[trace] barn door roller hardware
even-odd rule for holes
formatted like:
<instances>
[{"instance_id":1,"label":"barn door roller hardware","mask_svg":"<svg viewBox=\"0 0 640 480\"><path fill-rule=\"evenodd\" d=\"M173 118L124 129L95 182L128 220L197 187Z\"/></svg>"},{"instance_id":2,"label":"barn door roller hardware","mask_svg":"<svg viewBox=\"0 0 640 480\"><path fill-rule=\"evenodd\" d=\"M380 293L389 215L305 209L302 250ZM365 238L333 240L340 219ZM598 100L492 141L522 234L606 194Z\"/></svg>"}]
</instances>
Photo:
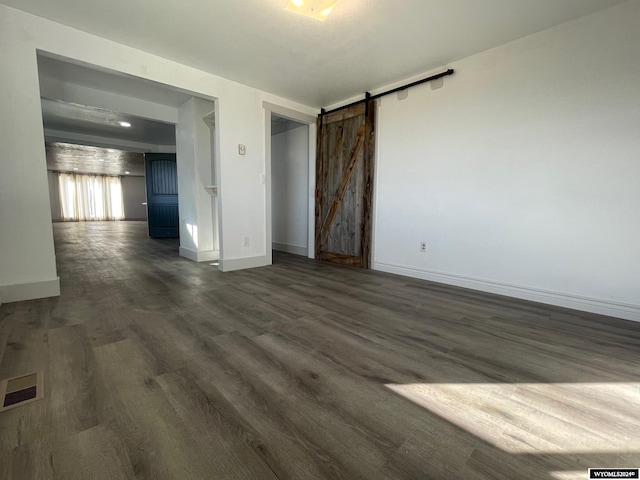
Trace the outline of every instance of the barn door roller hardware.
<instances>
[{"instance_id":1,"label":"barn door roller hardware","mask_svg":"<svg viewBox=\"0 0 640 480\"><path fill-rule=\"evenodd\" d=\"M374 95L370 95L367 91L365 98L349 104L327 111L325 109L321 109L321 116L345 109L380 98L384 96L408 89L412 87L438 79L455 73L453 69L448 69L448 70L417 81Z\"/></svg>"}]
</instances>

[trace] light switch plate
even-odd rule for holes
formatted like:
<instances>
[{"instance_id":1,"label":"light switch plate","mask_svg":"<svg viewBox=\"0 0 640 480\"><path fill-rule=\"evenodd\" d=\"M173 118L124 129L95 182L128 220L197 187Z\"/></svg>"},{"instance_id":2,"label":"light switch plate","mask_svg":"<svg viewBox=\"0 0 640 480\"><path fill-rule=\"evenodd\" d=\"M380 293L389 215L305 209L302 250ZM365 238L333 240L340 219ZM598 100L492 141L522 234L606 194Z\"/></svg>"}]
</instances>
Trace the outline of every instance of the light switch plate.
<instances>
[{"instance_id":1,"label":"light switch plate","mask_svg":"<svg viewBox=\"0 0 640 480\"><path fill-rule=\"evenodd\" d=\"M245 145L241 144L239 144L238 147L238 151L239 155L245 155L246 153L246 149Z\"/></svg>"}]
</instances>

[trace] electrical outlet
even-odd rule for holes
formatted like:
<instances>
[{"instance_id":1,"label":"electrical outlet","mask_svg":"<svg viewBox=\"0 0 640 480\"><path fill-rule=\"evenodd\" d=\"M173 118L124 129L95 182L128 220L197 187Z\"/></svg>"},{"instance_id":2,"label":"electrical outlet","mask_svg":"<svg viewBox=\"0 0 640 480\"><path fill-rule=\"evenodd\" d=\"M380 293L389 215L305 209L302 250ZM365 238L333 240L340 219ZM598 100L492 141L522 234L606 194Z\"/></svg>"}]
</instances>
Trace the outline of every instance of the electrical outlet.
<instances>
[{"instance_id":1,"label":"electrical outlet","mask_svg":"<svg viewBox=\"0 0 640 480\"><path fill-rule=\"evenodd\" d=\"M250 236L243 236L243 246L245 247L249 247L251 243L251 241Z\"/></svg>"},{"instance_id":2,"label":"electrical outlet","mask_svg":"<svg viewBox=\"0 0 640 480\"><path fill-rule=\"evenodd\" d=\"M427 247L427 246L426 242L421 242L420 245L420 252L422 253L426 253Z\"/></svg>"}]
</instances>

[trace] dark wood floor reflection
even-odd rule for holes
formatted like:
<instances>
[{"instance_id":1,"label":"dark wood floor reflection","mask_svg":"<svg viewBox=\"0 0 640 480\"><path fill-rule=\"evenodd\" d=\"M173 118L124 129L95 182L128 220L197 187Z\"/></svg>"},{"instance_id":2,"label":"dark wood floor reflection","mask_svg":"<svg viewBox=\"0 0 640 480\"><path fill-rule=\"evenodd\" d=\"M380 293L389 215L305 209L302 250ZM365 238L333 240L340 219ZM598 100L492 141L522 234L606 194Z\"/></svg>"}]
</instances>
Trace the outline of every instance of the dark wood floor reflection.
<instances>
[{"instance_id":1,"label":"dark wood floor reflection","mask_svg":"<svg viewBox=\"0 0 640 480\"><path fill-rule=\"evenodd\" d=\"M54 224L58 268L62 284L62 297L1 305L0 310L0 379L44 369L46 399L0 414L0 479L261 479L585 479L587 467L640 466L640 324L469 291L391 275L329 265L278 253L271 267L223 274L207 263L197 264L179 257L174 242L147 239L143 222Z\"/></svg>"}]
</instances>

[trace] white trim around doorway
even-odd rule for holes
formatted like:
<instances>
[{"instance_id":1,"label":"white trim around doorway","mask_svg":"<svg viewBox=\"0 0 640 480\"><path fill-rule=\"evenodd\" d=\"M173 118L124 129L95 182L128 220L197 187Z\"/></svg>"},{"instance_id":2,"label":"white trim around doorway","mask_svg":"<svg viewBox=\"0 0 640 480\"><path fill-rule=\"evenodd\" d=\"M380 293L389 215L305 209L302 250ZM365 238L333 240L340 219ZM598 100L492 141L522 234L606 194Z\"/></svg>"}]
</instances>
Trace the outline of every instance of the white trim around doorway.
<instances>
[{"instance_id":1,"label":"white trim around doorway","mask_svg":"<svg viewBox=\"0 0 640 480\"><path fill-rule=\"evenodd\" d=\"M272 264L272 205L271 196L272 192L271 163L271 117L272 113L282 116L309 126L308 179L308 242L306 255L310 258L315 258L315 187L316 181L315 177L316 171L316 117L268 102L263 102L265 112L265 219L266 242L268 264Z\"/></svg>"}]
</instances>

